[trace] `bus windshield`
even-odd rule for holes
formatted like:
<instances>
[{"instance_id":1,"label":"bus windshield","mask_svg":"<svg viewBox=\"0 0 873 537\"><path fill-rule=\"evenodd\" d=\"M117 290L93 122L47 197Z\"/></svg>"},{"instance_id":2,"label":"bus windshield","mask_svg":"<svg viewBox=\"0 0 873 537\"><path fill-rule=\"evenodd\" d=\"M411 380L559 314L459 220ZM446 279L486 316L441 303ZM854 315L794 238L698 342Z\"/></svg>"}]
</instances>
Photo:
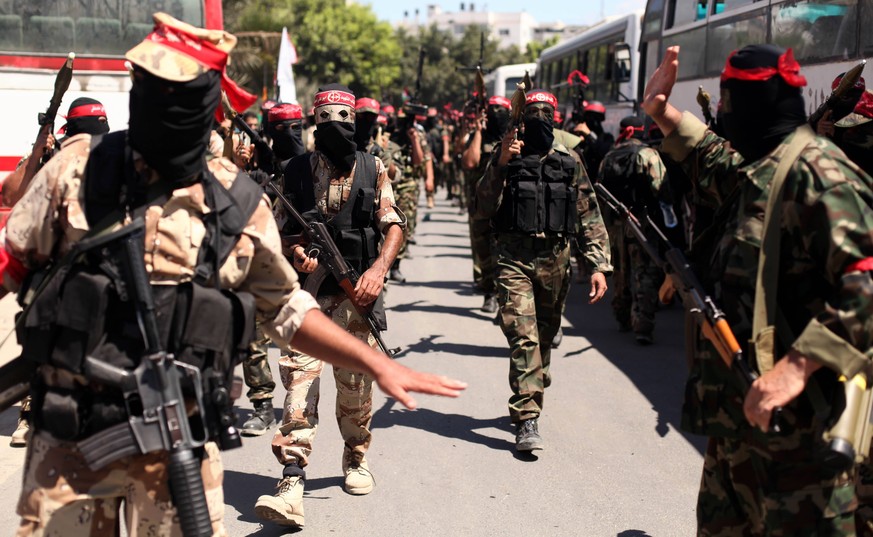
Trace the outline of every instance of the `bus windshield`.
<instances>
[{"instance_id":1,"label":"bus windshield","mask_svg":"<svg viewBox=\"0 0 873 537\"><path fill-rule=\"evenodd\" d=\"M204 27L204 0L175 0L166 3L144 0L0 0L0 54L66 55L70 51L89 56L119 56L143 39L153 28L153 12L162 10L179 19L199 27Z\"/></svg>"}]
</instances>

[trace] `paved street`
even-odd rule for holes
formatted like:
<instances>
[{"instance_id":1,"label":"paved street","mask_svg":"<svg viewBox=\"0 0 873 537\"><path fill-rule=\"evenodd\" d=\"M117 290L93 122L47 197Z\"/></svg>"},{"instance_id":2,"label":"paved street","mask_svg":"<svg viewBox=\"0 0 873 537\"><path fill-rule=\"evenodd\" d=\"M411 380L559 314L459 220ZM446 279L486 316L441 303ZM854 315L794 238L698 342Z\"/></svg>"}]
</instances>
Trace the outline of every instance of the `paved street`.
<instances>
[{"instance_id":1,"label":"paved street","mask_svg":"<svg viewBox=\"0 0 873 537\"><path fill-rule=\"evenodd\" d=\"M389 318L388 345L403 347L399 360L410 367L445 374L469 382L469 388L459 400L418 396L419 410L408 411L379 393L375 396L374 437L368 459L378 485L369 496L355 497L343 493L341 473L342 442L333 418L335 389L329 372L322 377L321 424L306 481L306 525L302 534L349 536L591 536L652 537L694 535L694 506L702 460L702 440L677 431L685 371L681 311L676 307L659 312L654 346L638 347L629 334L618 333L607 300L592 306L587 304L587 286L573 284L565 316L563 344L553 354L553 384L547 392L540 430L548 447L535 458L520 457L513 451L514 433L506 412L508 344L490 316L478 310L483 298L473 291L466 219L438 193L437 208L423 209L412 259L402 264L409 281L403 285L392 284L388 292ZM286 534L281 527L260 523L252 509L259 494L272 493L281 471L270 451L270 434L245 441L243 448L225 454L226 523L231 536ZM8 437L14 429L17 408L0 414L0 522L8 535L18 520L13 511L20 486L23 451L8 447ZM10 330L14 302L3 300L0 330ZM245 400L240 401L241 421L247 417L252 406ZM277 408L285 392L277 388ZM0 356L15 355L5 347Z\"/></svg>"}]
</instances>

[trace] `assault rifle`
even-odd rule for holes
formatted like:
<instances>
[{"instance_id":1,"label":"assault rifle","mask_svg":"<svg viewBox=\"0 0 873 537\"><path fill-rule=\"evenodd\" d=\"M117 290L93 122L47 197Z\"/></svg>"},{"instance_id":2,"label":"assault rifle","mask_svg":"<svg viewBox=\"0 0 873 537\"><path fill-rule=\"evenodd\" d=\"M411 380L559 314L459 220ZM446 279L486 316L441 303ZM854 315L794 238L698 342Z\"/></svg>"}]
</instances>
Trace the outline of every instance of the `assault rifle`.
<instances>
[{"instance_id":1,"label":"assault rifle","mask_svg":"<svg viewBox=\"0 0 873 537\"><path fill-rule=\"evenodd\" d=\"M528 71L526 71L522 82L517 83L517 87L511 98L511 109L510 114L511 118L509 130L519 128L522 122L523 111L526 103L526 92L532 90L532 82ZM516 137L519 137L517 132Z\"/></svg>"},{"instance_id":2,"label":"assault rifle","mask_svg":"<svg viewBox=\"0 0 873 537\"><path fill-rule=\"evenodd\" d=\"M808 122L815 131L817 125L824 115L826 111L833 109L836 104L859 80L867 61L862 59L859 63L847 72L845 74L838 85L827 98L810 116Z\"/></svg>"},{"instance_id":3,"label":"assault rifle","mask_svg":"<svg viewBox=\"0 0 873 537\"><path fill-rule=\"evenodd\" d=\"M708 92L704 90L703 86L699 85L696 99L700 107L705 120L708 127L712 128L714 125L714 119L711 110L711 96Z\"/></svg>"},{"instance_id":4,"label":"assault rifle","mask_svg":"<svg viewBox=\"0 0 873 537\"><path fill-rule=\"evenodd\" d=\"M488 70L483 66L484 60L485 34L483 31L480 35L480 44L479 57L476 65L469 67L459 67L458 70L463 71L475 71L473 90L475 100L477 104L477 115L482 113L485 109L487 105L487 97L485 88L484 75Z\"/></svg>"},{"instance_id":5,"label":"assault rifle","mask_svg":"<svg viewBox=\"0 0 873 537\"><path fill-rule=\"evenodd\" d=\"M222 105L225 118L230 119L235 126L247 135L254 145L258 155L258 164L265 173L272 174L279 171L279 162L269 144L255 131L250 127L232 106L226 94L222 91Z\"/></svg>"},{"instance_id":6,"label":"assault rifle","mask_svg":"<svg viewBox=\"0 0 873 537\"><path fill-rule=\"evenodd\" d=\"M53 94L46 112L38 114L38 123L40 127L30 155L24 166L23 174L16 178L14 173L4 184L3 193L4 202L8 206L12 206L21 198L39 169L44 164L45 148L49 135L51 135L54 123L64 95L69 87L73 73L73 61L76 53L70 52L64 64L57 74L54 86Z\"/></svg>"},{"instance_id":7,"label":"assault rifle","mask_svg":"<svg viewBox=\"0 0 873 537\"><path fill-rule=\"evenodd\" d=\"M343 257L325 224L321 222L307 222L291 203L273 183L266 184L273 192L288 212L302 228L304 237L308 240L310 249L307 255L318 259L318 268L306 278L304 289L314 295L328 274L333 275L345 293L354 303L355 289L360 276L355 269L350 266ZM360 307L355 303L355 308L366 322L370 332L375 339L381 351L393 359L399 348L389 349L384 341L376 324L371 307Z\"/></svg>"},{"instance_id":8,"label":"assault rifle","mask_svg":"<svg viewBox=\"0 0 873 537\"><path fill-rule=\"evenodd\" d=\"M205 444L209 437L205 413L200 370L195 367L175 361L162 347L152 293L144 263L144 219L138 218L131 224L102 237L94 237L102 245L119 245L126 294L135 305L137 319L146 345L140 364L131 372L88 356L84 364L85 376L91 381L121 389L128 412L128 422L109 427L79 443L79 448L90 468L98 469L125 456L161 451L168 452L169 486L184 537L209 537L213 533L201 475L201 460L193 451ZM188 416L185 392L192 393L197 404L194 415ZM91 243L88 250L99 246Z\"/></svg>"},{"instance_id":9,"label":"assault rifle","mask_svg":"<svg viewBox=\"0 0 873 537\"><path fill-rule=\"evenodd\" d=\"M743 392L747 392L758 376L749 365L740 346L723 313L708 294L696 276L682 252L671 244L664 233L647 216L648 224L656 233L667 249L663 258L654 244L649 241L639 220L617 199L600 182L593 185L599 197L615 212L623 218L634 235L649 256L672 280L682 299L684 305L690 311L701 328L704 335L715 347L723 361L737 376L742 386ZM776 408L773 412L770 426L771 430L778 433L781 429L781 408Z\"/></svg>"},{"instance_id":10,"label":"assault rifle","mask_svg":"<svg viewBox=\"0 0 873 537\"><path fill-rule=\"evenodd\" d=\"M421 86L423 74L423 70L425 59L425 50L420 47L417 68L417 76L415 84L415 89L414 93L408 101L403 106L407 115L415 116L416 115L427 115L427 106L426 106L420 102L421 94Z\"/></svg>"}]
</instances>

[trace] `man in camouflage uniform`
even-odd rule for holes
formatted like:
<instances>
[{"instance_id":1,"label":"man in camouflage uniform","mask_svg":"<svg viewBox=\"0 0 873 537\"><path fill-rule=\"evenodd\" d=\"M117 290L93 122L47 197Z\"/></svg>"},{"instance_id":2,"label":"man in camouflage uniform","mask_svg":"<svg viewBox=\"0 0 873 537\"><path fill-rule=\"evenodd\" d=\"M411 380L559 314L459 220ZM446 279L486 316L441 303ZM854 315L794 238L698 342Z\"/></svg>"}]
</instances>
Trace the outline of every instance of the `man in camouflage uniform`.
<instances>
[{"instance_id":1,"label":"man in camouflage uniform","mask_svg":"<svg viewBox=\"0 0 873 537\"><path fill-rule=\"evenodd\" d=\"M314 100L317 125L316 150L291 160L285 170L284 191L304 218L326 222L344 259L361 275L351 299L331 274L316 287L319 306L339 327L375 348L376 342L359 310L372 307L375 319L384 321L384 307L380 300L385 278L403 240L402 220L394 208L394 199L388 172L380 159L357 150L356 135L355 98L349 89L336 83L319 90ZM304 525L303 494L306 471L318 423L319 378L324 365L322 361L298 349L279 360L280 373L287 392L282 423L272 441L273 453L284 467L276 495L263 495L257 501L255 510L259 517L284 525L299 526ZM342 462L345 489L349 494L364 495L372 491L375 484L365 456L371 442L372 398L373 376L334 366L333 373L337 388L336 417L345 445ZM304 244L287 244L286 253L298 271L308 274L303 286L308 289L312 281L318 282L318 259L309 257ZM299 234L299 224L291 219L288 229L291 234Z\"/></svg>"},{"instance_id":2,"label":"man in camouflage uniform","mask_svg":"<svg viewBox=\"0 0 873 537\"><path fill-rule=\"evenodd\" d=\"M853 161L869 175L873 175L873 93L866 89L865 79L861 77L855 85L837 102L833 108L827 111L815 127L819 135L830 137L846 154ZM835 78L832 84L832 89L836 89L845 73Z\"/></svg>"},{"instance_id":3,"label":"man in camouflage uniform","mask_svg":"<svg viewBox=\"0 0 873 537\"><path fill-rule=\"evenodd\" d=\"M416 230L418 201L420 196L420 183L423 179L427 183L429 178L432 185L433 178L432 155L422 128L416 123L415 116L416 109L422 106L406 104L402 111L404 115L398 115L396 128L389 139L401 148L400 158L395 161L399 165L401 178L395 185L397 205L401 213L406 216L406 228L403 243L389 273L389 278L400 283L406 282L406 278L400 270L400 261L408 255L408 244L415 244L414 234Z\"/></svg>"},{"instance_id":4,"label":"man in camouflage uniform","mask_svg":"<svg viewBox=\"0 0 873 537\"><path fill-rule=\"evenodd\" d=\"M470 180L472 197L469 206L469 226L474 279L474 283L485 296L481 311L492 314L498 310L495 281L497 268L493 247L493 233L489 216L479 213L476 209L475 186L483 176L488 165L502 138L509 128L511 103L505 96L491 96L482 117L477 117L471 123L472 131L462 158L463 167Z\"/></svg>"},{"instance_id":5,"label":"man in camouflage uniform","mask_svg":"<svg viewBox=\"0 0 873 537\"><path fill-rule=\"evenodd\" d=\"M616 145L602 160L599 181L623 203L647 226L647 214L657 223L661 223L659 201L667 198L668 187L665 167L657 151L644 144L644 125L642 120L634 115L621 119L621 131ZM642 345L651 344L658 299L658 291L664 277L663 272L645 251L623 219L611 214L608 218L615 272L612 309L621 331L633 330L636 341Z\"/></svg>"},{"instance_id":6,"label":"man in camouflage uniform","mask_svg":"<svg viewBox=\"0 0 873 537\"><path fill-rule=\"evenodd\" d=\"M801 89L806 82L791 52L771 45L751 45L730 56L721 75L721 99L726 142L687 112L683 114L667 103L678 71L678 47L671 47L646 88L643 107L666 135L661 151L683 166L706 202L728 205L727 217L705 277L745 353L765 346L745 344L756 336L751 330L765 208L777 165L798 136L809 136L799 159L792 163L783 187L775 231L781 235L776 289L768 288L776 301L775 364L752 356L761 374L746 395L707 339L698 338L698 352L689 377L682 419L685 430L709 436L697 509L698 535L856 535L853 513L857 504L850 474L825 464L828 448L821 438L829 408L819 415L819 400L829 403L842 389L837 376L851 378L860 371L869 371L873 333L873 181L828 140L808 131ZM781 433L768 433L773 409L782 407Z\"/></svg>"},{"instance_id":7,"label":"man in camouflage uniform","mask_svg":"<svg viewBox=\"0 0 873 537\"><path fill-rule=\"evenodd\" d=\"M84 133L70 137L69 143L40 172L9 218L0 257L6 257L2 279L5 289L18 290L29 273L66 254L90 231L96 217L104 222L118 216L118 224L130 224L133 212L144 215L144 264L154 293L170 297L183 285L194 285L200 242L209 224L204 214L210 211L207 189L221 197L255 186L227 159L204 160L210 131L222 88L244 109L246 96L223 74L227 58L237 39L224 31L198 29L158 12L153 33L126 54L134 66L129 130L97 137ZM118 535L123 501L128 536L152 535L182 536L179 519L168 485L168 454L164 451L125 456L98 469L88 466L78 443L106 427L125 423L128 414L113 387L68 369L67 363L30 355L29 338L23 344L23 357L38 360L34 397L51 398L53 405L34 405L34 431L25 462L22 489L17 511L21 518L17 536L60 535L67 537ZM258 317L270 338L284 349L295 347L385 380L379 385L410 406L409 390L451 394L453 384L408 370L347 334L321 313L313 297L301 289L295 272L282 254L279 234L266 196L245 194L252 211L214 278L224 290L251 294ZM67 348L57 344L54 349L72 359L77 357L137 365L141 356L101 342L141 339L131 305L103 308L100 318L86 318L90 328L96 320L119 329L100 334L96 346ZM199 461L213 535L227 536L223 521L222 463L215 441L194 452ZM123 199L113 195L105 187L120 189L119 176L133 186L153 185L166 191L158 197L128 189ZM76 311L78 303L64 304L77 319L85 312ZM202 292L216 291L212 275ZM57 296L57 291L46 291L36 301ZM60 319L46 329L63 330ZM195 318L192 323L228 320ZM67 420L50 419L61 413L72 417ZM79 404L58 406L71 399Z\"/></svg>"},{"instance_id":8,"label":"man in camouflage uniform","mask_svg":"<svg viewBox=\"0 0 873 537\"><path fill-rule=\"evenodd\" d=\"M516 128L506 134L477 189L477 207L481 215L490 217L496 233L497 279L500 325L510 345L510 384L513 394L509 400L509 414L516 427L516 450L523 451L542 449L543 443L538 431L538 418L542 412L544 391L551 384L550 361L551 343L560 328L562 314L569 287L569 243L575 237L592 273L589 304L600 300L606 290L606 276L611 272L609 242L593 190L578 155L554 142L552 122L558 99L543 90L528 93L523 114L524 140L516 139Z\"/></svg>"}]
</instances>

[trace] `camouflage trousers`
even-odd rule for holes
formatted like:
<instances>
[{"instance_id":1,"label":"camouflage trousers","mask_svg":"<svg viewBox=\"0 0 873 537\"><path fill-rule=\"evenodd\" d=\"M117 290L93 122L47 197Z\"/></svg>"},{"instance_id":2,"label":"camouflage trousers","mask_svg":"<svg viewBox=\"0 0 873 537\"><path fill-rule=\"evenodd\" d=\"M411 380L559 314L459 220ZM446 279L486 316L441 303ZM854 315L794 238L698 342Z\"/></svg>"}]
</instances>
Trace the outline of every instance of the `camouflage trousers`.
<instances>
[{"instance_id":1,"label":"camouflage trousers","mask_svg":"<svg viewBox=\"0 0 873 537\"><path fill-rule=\"evenodd\" d=\"M651 334L654 329L658 298L658 291L665 275L636 240L627 236L620 230L615 233L610 233L610 240L616 239L614 243L613 256L615 272L613 276L614 292L612 302L613 313L620 325L631 327L635 333Z\"/></svg>"},{"instance_id":2,"label":"camouflage trousers","mask_svg":"<svg viewBox=\"0 0 873 537\"><path fill-rule=\"evenodd\" d=\"M407 224L405 232L404 239L397 257L399 259L404 258L408 249L407 242L414 237L417 219L417 211L418 201L420 194L420 186L417 178L410 178L404 177L403 181L394 187L394 192L397 205L407 219Z\"/></svg>"},{"instance_id":3,"label":"camouflage trousers","mask_svg":"<svg viewBox=\"0 0 873 537\"><path fill-rule=\"evenodd\" d=\"M706 452L697 509L698 535L703 536L846 537L855 535L855 514L856 502L852 478L849 474L828 470L817 458L800 455L799 450L775 452L753 443L739 440L713 437L709 441Z\"/></svg>"},{"instance_id":4,"label":"camouflage trousers","mask_svg":"<svg viewBox=\"0 0 873 537\"><path fill-rule=\"evenodd\" d=\"M469 221L470 240L473 265L473 277L475 285L485 293L493 293L495 289L496 261L493 250L494 237L489 219L470 216Z\"/></svg>"},{"instance_id":5,"label":"camouflage trousers","mask_svg":"<svg viewBox=\"0 0 873 537\"><path fill-rule=\"evenodd\" d=\"M279 367L281 379L287 392L284 404L282 423L272 439L272 451L282 465L295 464L304 468L308 463L319 421L318 406L320 395L320 376L325 363L304 353L295 352L279 359ZM368 450L371 440L371 434L373 378L365 374L354 372L334 366L333 371L336 384L336 419L347 450L359 461ZM372 347L377 346L364 319L358 314L350 300L344 295L332 295L316 298L322 311L337 324Z\"/></svg>"},{"instance_id":6,"label":"camouflage trousers","mask_svg":"<svg viewBox=\"0 0 873 537\"><path fill-rule=\"evenodd\" d=\"M163 452L122 458L97 471L89 469L74 443L57 440L45 433L36 432L29 443L24 470L22 489L17 508L21 520L16 537L62 536L66 537L107 536L120 535L120 508L124 509L127 534L131 537L160 536L182 537L176 509L172 506L167 474L168 456ZM224 500L222 487L223 469L217 445L212 442L205 444L201 470L214 537L227 536L223 522Z\"/></svg>"},{"instance_id":7,"label":"camouflage trousers","mask_svg":"<svg viewBox=\"0 0 873 537\"><path fill-rule=\"evenodd\" d=\"M245 384L249 388L246 395L250 401L272 399L275 386L268 359L268 348L270 341L258 325L255 338L250 345L250 356L242 362L242 367Z\"/></svg>"},{"instance_id":8,"label":"camouflage trousers","mask_svg":"<svg viewBox=\"0 0 873 537\"><path fill-rule=\"evenodd\" d=\"M560 328L562 314L569 287L569 242L561 237L535 238L512 234L497 234L494 245L497 264L496 284L500 311L500 324L510 346L509 384L512 391L508 406L512 422L518 422L539 416L543 408L544 390L551 384L550 365L551 342Z\"/></svg>"}]
</instances>

